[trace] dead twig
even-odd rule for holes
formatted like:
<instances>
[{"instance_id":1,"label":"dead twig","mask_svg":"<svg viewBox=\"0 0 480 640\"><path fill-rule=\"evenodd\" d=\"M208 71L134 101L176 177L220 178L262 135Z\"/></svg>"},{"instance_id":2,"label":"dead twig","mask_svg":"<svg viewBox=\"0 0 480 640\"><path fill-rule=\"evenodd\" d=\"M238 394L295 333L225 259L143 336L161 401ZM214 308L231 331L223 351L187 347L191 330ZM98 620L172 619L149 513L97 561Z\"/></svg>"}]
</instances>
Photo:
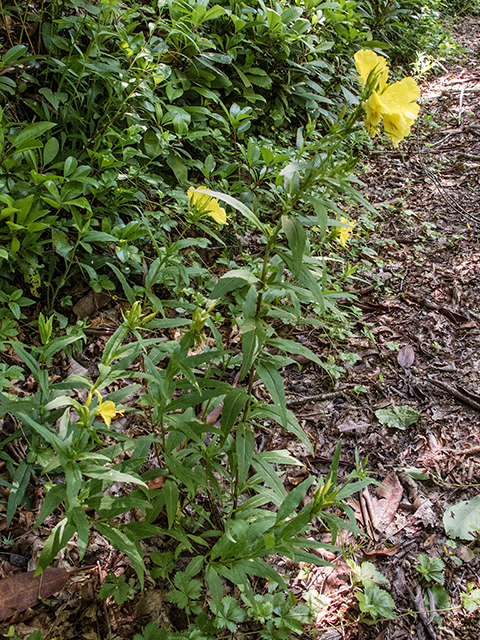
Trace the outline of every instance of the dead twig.
<instances>
[{"instance_id":1,"label":"dead twig","mask_svg":"<svg viewBox=\"0 0 480 640\"><path fill-rule=\"evenodd\" d=\"M427 380L432 384L436 386L449 393L457 399L466 404L470 406L480 412L480 403L479 403L460 392L448 383L441 381L427 375Z\"/></svg>"},{"instance_id":2,"label":"dead twig","mask_svg":"<svg viewBox=\"0 0 480 640\"><path fill-rule=\"evenodd\" d=\"M417 585L415 593L411 589L408 584L405 585L412 600L417 610L417 612L425 628L433 640L437 640L437 635L430 622L429 617L424 604L422 591L420 586Z\"/></svg>"},{"instance_id":3,"label":"dead twig","mask_svg":"<svg viewBox=\"0 0 480 640\"><path fill-rule=\"evenodd\" d=\"M334 391L336 392L331 392L302 397L289 400L288 399L286 403L287 407L297 406L303 404L310 402L314 402L328 400L345 395L344 391ZM307 415L303 417L308 417Z\"/></svg>"}]
</instances>

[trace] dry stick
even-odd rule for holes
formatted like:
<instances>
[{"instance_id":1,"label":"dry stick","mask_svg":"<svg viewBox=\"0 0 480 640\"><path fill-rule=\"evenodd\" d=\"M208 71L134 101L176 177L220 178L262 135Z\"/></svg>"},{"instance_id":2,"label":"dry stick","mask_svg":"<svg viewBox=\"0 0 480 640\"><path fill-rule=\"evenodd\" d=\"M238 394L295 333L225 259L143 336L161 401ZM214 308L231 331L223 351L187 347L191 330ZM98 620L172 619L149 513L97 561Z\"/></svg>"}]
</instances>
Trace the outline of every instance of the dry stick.
<instances>
[{"instance_id":1,"label":"dry stick","mask_svg":"<svg viewBox=\"0 0 480 640\"><path fill-rule=\"evenodd\" d=\"M366 487L360 494L360 499L363 495L367 509L369 517L369 526L372 538L376 544L378 541L378 537L375 530L375 524L374 513L371 495Z\"/></svg>"},{"instance_id":2,"label":"dry stick","mask_svg":"<svg viewBox=\"0 0 480 640\"><path fill-rule=\"evenodd\" d=\"M341 396L345 395L345 391L335 391L337 392L332 392L308 396L304 396L296 399L288 400L285 405L288 407L296 406L300 404L304 404L310 402L329 400Z\"/></svg>"},{"instance_id":3,"label":"dry stick","mask_svg":"<svg viewBox=\"0 0 480 640\"><path fill-rule=\"evenodd\" d=\"M105 621L107 626L108 638L112 637L113 635L112 628L107 607L105 598L103 601L103 608L105 617ZM104 581L100 563L101 562L97 561L97 568L99 576L99 581L101 585L102 585Z\"/></svg>"},{"instance_id":4,"label":"dry stick","mask_svg":"<svg viewBox=\"0 0 480 640\"><path fill-rule=\"evenodd\" d=\"M474 400L466 396L460 392L452 386L444 382L428 376L427 379L429 382L449 393L462 402L470 406L480 412L480 404Z\"/></svg>"},{"instance_id":5,"label":"dry stick","mask_svg":"<svg viewBox=\"0 0 480 640\"><path fill-rule=\"evenodd\" d=\"M417 609L417 612L425 628L428 632L433 640L437 640L436 634L431 624L424 604L422 591L420 586L417 585L415 595L407 583L406 585L407 589L411 598Z\"/></svg>"},{"instance_id":6,"label":"dry stick","mask_svg":"<svg viewBox=\"0 0 480 640\"><path fill-rule=\"evenodd\" d=\"M459 104L458 121L460 122L463 110L463 101L465 90L465 86L463 86L460 93Z\"/></svg>"},{"instance_id":7,"label":"dry stick","mask_svg":"<svg viewBox=\"0 0 480 640\"><path fill-rule=\"evenodd\" d=\"M367 533L370 529L370 533L375 543L377 542L376 537L375 539L375 534L371 517L369 513L368 505L364 495L365 489L359 492L359 500L361 512L364 520L364 526Z\"/></svg>"},{"instance_id":8,"label":"dry stick","mask_svg":"<svg viewBox=\"0 0 480 640\"><path fill-rule=\"evenodd\" d=\"M466 455L466 456L475 454L480 453L480 446L476 446L466 449L464 449L460 451L458 451L454 449L444 449L443 451L447 453L453 453L459 456Z\"/></svg>"}]
</instances>

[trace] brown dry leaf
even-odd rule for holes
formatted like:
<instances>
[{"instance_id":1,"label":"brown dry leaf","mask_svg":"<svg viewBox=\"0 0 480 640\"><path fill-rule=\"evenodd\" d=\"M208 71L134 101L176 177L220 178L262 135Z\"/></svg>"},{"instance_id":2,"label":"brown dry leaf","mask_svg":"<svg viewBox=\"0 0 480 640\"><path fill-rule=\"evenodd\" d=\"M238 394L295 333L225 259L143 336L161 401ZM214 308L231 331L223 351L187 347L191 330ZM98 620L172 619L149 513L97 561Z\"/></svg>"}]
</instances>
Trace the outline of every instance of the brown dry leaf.
<instances>
[{"instance_id":1,"label":"brown dry leaf","mask_svg":"<svg viewBox=\"0 0 480 640\"><path fill-rule=\"evenodd\" d=\"M80 320L91 316L98 312L98 310L107 305L111 301L111 296L102 292L98 292L90 291L87 295L82 298L74 305L73 310Z\"/></svg>"},{"instance_id":2,"label":"brown dry leaf","mask_svg":"<svg viewBox=\"0 0 480 640\"><path fill-rule=\"evenodd\" d=\"M415 359L415 353L413 348L411 345L407 345L402 347L398 354L397 359L398 364L405 369L410 368L413 363Z\"/></svg>"},{"instance_id":3,"label":"brown dry leaf","mask_svg":"<svg viewBox=\"0 0 480 640\"><path fill-rule=\"evenodd\" d=\"M397 545L393 547L388 548L383 545L381 545L369 551L364 549L363 553L368 556L383 556L390 557L396 555L401 546Z\"/></svg>"},{"instance_id":4,"label":"brown dry leaf","mask_svg":"<svg viewBox=\"0 0 480 640\"><path fill-rule=\"evenodd\" d=\"M147 482L148 489L152 490L159 489L163 487L165 483L165 477L161 476L160 476L155 479Z\"/></svg>"},{"instance_id":5,"label":"brown dry leaf","mask_svg":"<svg viewBox=\"0 0 480 640\"><path fill-rule=\"evenodd\" d=\"M31 571L24 573L14 575L0 581L0 620L4 620L18 613L26 610L38 604L39 594L40 583L41 585L40 598L45 599L62 589L67 582L72 572L66 571L60 568L54 568L48 567L41 576L34 577L35 571Z\"/></svg>"},{"instance_id":6,"label":"brown dry leaf","mask_svg":"<svg viewBox=\"0 0 480 640\"><path fill-rule=\"evenodd\" d=\"M382 486L376 489L376 497L372 497L373 514L374 524L377 530L384 531L388 525L392 522L394 518L403 495L403 487L398 478L396 472L391 472L382 482Z\"/></svg>"}]
</instances>

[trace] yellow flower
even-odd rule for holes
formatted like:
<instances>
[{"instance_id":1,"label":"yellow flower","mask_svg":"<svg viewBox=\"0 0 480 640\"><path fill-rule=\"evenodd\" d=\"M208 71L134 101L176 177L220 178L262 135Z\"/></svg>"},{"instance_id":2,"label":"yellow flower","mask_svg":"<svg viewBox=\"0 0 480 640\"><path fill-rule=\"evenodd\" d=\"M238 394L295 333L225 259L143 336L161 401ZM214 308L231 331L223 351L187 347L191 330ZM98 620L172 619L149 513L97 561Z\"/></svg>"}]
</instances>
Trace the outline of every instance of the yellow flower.
<instances>
[{"instance_id":1,"label":"yellow flower","mask_svg":"<svg viewBox=\"0 0 480 640\"><path fill-rule=\"evenodd\" d=\"M420 91L416 83L412 78L408 77L387 87L382 94L373 93L365 105L366 113L365 123L371 135L376 133L376 128L380 120L380 113L383 118L385 132L392 141L395 148L409 133L412 125L418 115L420 107L415 101L420 96Z\"/></svg>"},{"instance_id":2,"label":"yellow flower","mask_svg":"<svg viewBox=\"0 0 480 640\"><path fill-rule=\"evenodd\" d=\"M385 58L377 55L371 50L366 50L364 49L357 52L354 57L356 68L359 74L359 82L365 85L370 76L374 90L382 92L387 82L389 69ZM373 71L374 72L371 77L370 75Z\"/></svg>"},{"instance_id":3,"label":"yellow flower","mask_svg":"<svg viewBox=\"0 0 480 640\"><path fill-rule=\"evenodd\" d=\"M356 225L356 221L350 221L346 218L342 216L341 222L349 225L349 227L343 227L345 226L340 227L340 234L338 239L342 247L345 247L349 238L353 231L353 227Z\"/></svg>"},{"instance_id":4,"label":"yellow flower","mask_svg":"<svg viewBox=\"0 0 480 640\"><path fill-rule=\"evenodd\" d=\"M125 414L123 410L117 411L114 403L108 400L104 402L99 390L94 390L98 398L98 407L94 411L95 415L100 415L109 429L111 420L115 418L117 414L121 415Z\"/></svg>"},{"instance_id":5,"label":"yellow flower","mask_svg":"<svg viewBox=\"0 0 480 640\"><path fill-rule=\"evenodd\" d=\"M386 84L388 77L388 67L385 59L368 50L362 50L355 54L355 63L359 74L359 82L369 87L372 91L368 99L363 104L365 111L365 124L371 137L375 136L378 132L378 125L383 117L384 131L392 141L395 148L410 132L411 126L417 117L420 108L416 101L420 95L420 91L416 82L410 76L390 85Z\"/></svg>"},{"instance_id":6,"label":"yellow flower","mask_svg":"<svg viewBox=\"0 0 480 640\"><path fill-rule=\"evenodd\" d=\"M226 210L220 206L217 198L214 198L206 194L203 194L197 191L195 187L191 186L188 190L187 193L191 206L202 216L210 216L219 224L224 225L227 221L227 217ZM206 186L199 186L197 189L206 189Z\"/></svg>"}]
</instances>

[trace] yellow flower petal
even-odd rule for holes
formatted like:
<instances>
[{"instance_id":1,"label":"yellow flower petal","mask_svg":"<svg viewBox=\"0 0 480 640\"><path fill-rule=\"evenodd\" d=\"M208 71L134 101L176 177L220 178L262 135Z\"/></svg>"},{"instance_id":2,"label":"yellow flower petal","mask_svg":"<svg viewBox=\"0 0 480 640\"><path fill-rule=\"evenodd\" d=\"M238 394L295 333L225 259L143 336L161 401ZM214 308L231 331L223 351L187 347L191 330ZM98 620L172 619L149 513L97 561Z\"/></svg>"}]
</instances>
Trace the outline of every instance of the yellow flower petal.
<instances>
[{"instance_id":1,"label":"yellow flower petal","mask_svg":"<svg viewBox=\"0 0 480 640\"><path fill-rule=\"evenodd\" d=\"M420 91L416 82L411 78L406 78L401 81L388 86L380 96L380 100L382 104L381 109L382 114L391 114L400 112L407 106L412 108L415 113L415 117L418 115L419 107L414 101L419 97Z\"/></svg>"},{"instance_id":2,"label":"yellow flower petal","mask_svg":"<svg viewBox=\"0 0 480 640\"><path fill-rule=\"evenodd\" d=\"M369 99L364 103L365 112L365 124L369 133L372 138L379 132L377 128L380 122L381 116L381 111L382 103L379 96L377 92L373 92Z\"/></svg>"},{"instance_id":3,"label":"yellow flower petal","mask_svg":"<svg viewBox=\"0 0 480 640\"><path fill-rule=\"evenodd\" d=\"M100 415L109 429L111 421L117 415L123 415L125 411L117 411L114 403L110 400L104 401L99 391L95 389L95 392L98 397L98 407L94 410L95 415Z\"/></svg>"},{"instance_id":4,"label":"yellow flower petal","mask_svg":"<svg viewBox=\"0 0 480 640\"><path fill-rule=\"evenodd\" d=\"M345 247L349 238L353 231L353 227L356 225L356 221L349 221L346 217L342 217L340 221L351 226L349 227L340 227L340 235L338 239L342 247Z\"/></svg>"},{"instance_id":5,"label":"yellow flower petal","mask_svg":"<svg viewBox=\"0 0 480 640\"><path fill-rule=\"evenodd\" d=\"M206 189L208 188L202 185L197 187L191 186L187 191L187 195L190 201L192 207L197 208L203 209L204 205L205 207L212 198L206 194L203 194L196 191L196 189Z\"/></svg>"},{"instance_id":6,"label":"yellow flower petal","mask_svg":"<svg viewBox=\"0 0 480 640\"><path fill-rule=\"evenodd\" d=\"M217 223L222 225L226 224L227 220L226 210L220 206L217 199L213 199L209 206L208 215L214 219Z\"/></svg>"},{"instance_id":7,"label":"yellow flower petal","mask_svg":"<svg viewBox=\"0 0 480 640\"><path fill-rule=\"evenodd\" d=\"M204 186L193 187L193 186L186 191L192 207L202 216L210 216L219 224L226 225L227 220L226 210L219 205L218 199L195 191L195 189L208 189Z\"/></svg>"},{"instance_id":8,"label":"yellow flower petal","mask_svg":"<svg viewBox=\"0 0 480 640\"><path fill-rule=\"evenodd\" d=\"M389 69L385 58L370 50L363 49L357 52L354 57L356 68L359 73L359 80L361 84L366 84L371 72L374 71L374 79L373 86L376 90L381 91L383 90L387 82Z\"/></svg>"},{"instance_id":9,"label":"yellow flower petal","mask_svg":"<svg viewBox=\"0 0 480 640\"><path fill-rule=\"evenodd\" d=\"M398 147L399 142L409 135L411 127L416 117L408 117L401 113L388 114L390 115L385 114L383 117L385 133L392 141L394 147Z\"/></svg>"}]
</instances>

